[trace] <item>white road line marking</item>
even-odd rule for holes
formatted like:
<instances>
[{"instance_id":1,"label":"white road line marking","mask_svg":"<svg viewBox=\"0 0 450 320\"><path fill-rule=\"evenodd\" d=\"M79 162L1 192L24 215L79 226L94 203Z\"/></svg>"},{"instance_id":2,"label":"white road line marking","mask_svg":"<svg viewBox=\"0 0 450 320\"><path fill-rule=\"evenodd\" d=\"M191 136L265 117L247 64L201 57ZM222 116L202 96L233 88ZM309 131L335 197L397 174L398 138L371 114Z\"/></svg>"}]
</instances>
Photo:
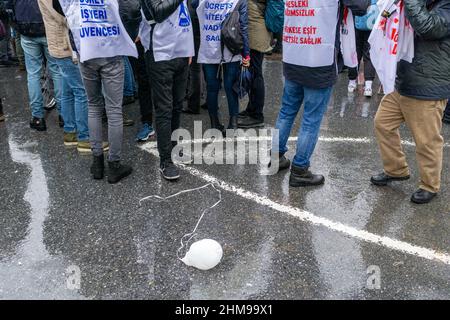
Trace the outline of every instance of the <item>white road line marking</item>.
<instances>
[{"instance_id":1,"label":"white road line marking","mask_svg":"<svg viewBox=\"0 0 450 320\"><path fill-rule=\"evenodd\" d=\"M375 141L376 140L365 137L358 138L344 137L319 137L319 141L326 142L331 142L354 143L365 143L367 144ZM215 141L219 143L221 142L234 141L238 142L247 141L271 141L271 136L242 137L240 136L235 138L218 139ZM210 139L194 139L190 140L184 140L179 143L186 144L208 144L213 141ZM407 140L402 140L402 144L406 146L415 146L415 143ZM151 141L144 144L156 148L156 141ZM299 139L296 137L289 137L288 142L295 142ZM443 147L450 147L450 143L445 143Z\"/></svg>"},{"instance_id":2,"label":"white road line marking","mask_svg":"<svg viewBox=\"0 0 450 320\"><path fill-rule=\"evenodd\" d=\"M382 246L387 248L433 261L440 261L450 266L450 254L445 252L439 252L435 250L415 245L399 240L375 234L318 216L314 214L298 208L286 205L283 205L255 193L233 185L226 182L198 169L183 165L179 166L192 175L202 179L207 182L214 183L224 190L235 194L241 197L254 202L260 205L265 206L282 213L288 214L301 220L316 225L325 227L331 230L336 231L357 239ZM159 156L154 143L148 143L141 146L141 149L155 156Z\"/></svg>"}]
</instances>

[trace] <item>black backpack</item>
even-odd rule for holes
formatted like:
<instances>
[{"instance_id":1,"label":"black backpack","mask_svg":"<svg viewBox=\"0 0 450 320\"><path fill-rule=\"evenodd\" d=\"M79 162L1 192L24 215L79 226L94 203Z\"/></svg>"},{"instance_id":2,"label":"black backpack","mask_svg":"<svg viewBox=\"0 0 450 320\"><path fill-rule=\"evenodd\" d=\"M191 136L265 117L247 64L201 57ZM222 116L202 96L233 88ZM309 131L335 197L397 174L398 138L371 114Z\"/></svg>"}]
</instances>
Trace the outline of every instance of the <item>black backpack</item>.
<instances>
[{"instance_id":1,"label":"black backpack","mask_svg":"<svg viewBox=\"0 0 450 320\"><path fill-rule=\"evenodd\" d=\"M42 16L39 7L37 0L14 0L14 18L17 30L20 34L31 37L40 37L45 36L45 28Z\"/></svg>"},{"instance_id":2,"label":"black backpack","mask_svg":"<svg viewBox=\"0 0 450 320\"><path fill-rule=\"evenodd\" d=\"M238 10L242 0L239 0L234 9L223 21L221 27L221 39L222 57L223 55L225 46L233 55L237 55L241 54L244 47L244 43L239 21L240 17L239 10Z\"/></svg>"}]
</instances>

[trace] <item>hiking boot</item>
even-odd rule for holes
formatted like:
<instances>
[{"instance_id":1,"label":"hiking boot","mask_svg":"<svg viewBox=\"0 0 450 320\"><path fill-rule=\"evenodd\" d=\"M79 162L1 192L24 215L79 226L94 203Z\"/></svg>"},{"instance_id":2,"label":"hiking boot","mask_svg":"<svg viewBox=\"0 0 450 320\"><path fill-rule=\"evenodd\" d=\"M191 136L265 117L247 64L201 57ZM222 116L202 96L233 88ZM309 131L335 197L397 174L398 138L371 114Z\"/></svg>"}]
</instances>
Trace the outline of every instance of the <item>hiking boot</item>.
<instances>
[{"instance_id":1,"label":"hiking boot","mask_svg":"<svg viewBox=\"0 0 450 320\"><path fill-rule=\"evenodd\" d=\"M264 121L259 119L254 118L250 116L242 117L240 116L238 119L238 127L241 128L253 128L264 127Z\"/></svg>"},{"instance_id":2,"label":"hiking boot","mask_svg":"<svg viewBox=\"0 0 450 320\"><path fill-rule=\"evenodd\" d=\"M411 199L412 202L418 204L425 204L430 202L437 194L438 193L433 193L420 188L412 194Z\"/></svg>"},{"instance_id":3,"label":"hiking boot","mask_svg":"<svg viewBox=\"0 0 450 320\"><path fill-rule=\"evenodd\" d=\"M180 176L178 167L176 165L169 161L168 161L164 163L161 163L160 168L161 175L162 175L164 179L171 181L177 180Z\"/></svg>"},{"instance_id":4,"label":"hiking boot","mask_svg":"<svg viewBox=\"0 0 450 320\"><path fill-rule=\"evenodd\" d=\"M104 175L104 156L103 154L99 156L93 156L93 162L91 166L90 171L94 179L98 180L103 179Z\"/></svg>"},{"instance_id":5,"label":"hiking boot","mask_svg":"<svg viewBox=\"0 0 450 320\"><path fill-rule=\"evenodd\" d=\"M309 169L310 168L303 168L293 165L292 165L291 169L291 173L289 181L289 185L292 187L315 186L324 184L325 179L324 176L320 175L313 174Z\"/></svg>"},{"instance_id":6,"label":"hiking boot","mask_svg":"<svg viewBox=\"0 0 450 320\"><path fill-rule=\"evenodd\" d=\"M108 161L108 168L109 166L108 175L108 181L110 184L114 184L118 182L132 173L132 167L130 166L121 164L120 161Z\"/></svg>"},{"instance_id":7,"label":"hiking boot","mask_svg":"<svg viewBox=\"0 0 450 320\"><path fill-rule=\"evenodd\" d=\"M77 150L82 154L88 154L92 153L92 150L90 142L86 140L87 141L79 141L77 145ZM107 142L103 142L103 152L107 152L109 149L109 143Z\"/></svg>"},{"instance_id":8,"label":"hiking boot","mask_svg":"<svg viewBox=\"0 0 450 320\"><path fill-rule=\"evenodd\" d=\"M46 127L45 119L41 118L33 117L30 122L30 128L34 129L38 131L46 131L47 128Z\"/></svg>"},{"instance_id":9,"label":"hiking boot","mask_svg":"<svg viewBox=\"0 0 450 320\"><path fill-rule=\"evenodd\" d=\"M274 151L273 155L271 152L271 159L276 159L278 158L278 169L277 173L283 170L289 169L291 164L290 160L285 157L284 154L276 153ZM268 166L270 168L272 164L272 160L271 161Z\"/></svg>"},{"instance_id":10,"label":"hiking boot","mask_svg":"<svg viewBox=\"0 0 450 320\"><path fill-rule=\"evenodd\" d=\"M377 186L385 186L391 181L403 181L409 179L410 177L409 175L401 177L396 177L390 176L382 172L381 174L375 175L371 177L371 183Z\"/></svg>"},{"instance_id":11,"label":"hiking boot","mask_svg":"<svg viewBox=\"0 0 450 320\"><path fill-rule=\"evenodd\" d=\"M133 126L134 124L134 120L130 119L124 115L123 116L123 126Z\"/></svg>"},{"instance_id":12,"label":"hiking boot","mask_svg":"<svg viewBox=\"0 0 450 320\"><path fill-rule=\"evenodd\" d=\"M70 133L64 132L64 145L67 146L76 146L78 144L77 135L74 131L74 133Z\"/></svg>"}]
</instances>

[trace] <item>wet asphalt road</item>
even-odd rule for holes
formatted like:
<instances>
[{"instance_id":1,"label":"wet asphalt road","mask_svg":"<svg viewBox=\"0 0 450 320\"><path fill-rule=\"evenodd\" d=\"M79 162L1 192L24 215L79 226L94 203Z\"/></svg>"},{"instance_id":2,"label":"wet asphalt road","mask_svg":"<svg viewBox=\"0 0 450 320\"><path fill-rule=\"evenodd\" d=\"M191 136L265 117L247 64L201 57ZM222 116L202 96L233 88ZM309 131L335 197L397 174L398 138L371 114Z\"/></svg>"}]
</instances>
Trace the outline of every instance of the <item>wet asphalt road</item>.
<instances>
[{"instance_id":1,"label":"wet asphalt road","mask_svg":"<svg viewBox=\"0 0 450 320\"><path fill-rule=\"evenodd\" d=\"M134 174L117 185L91 180L89 172L90 156L80 156L75 149L66 149L62 142L62 131L57 125L56 110L47 115L48 132L40 133L30 130L28 124L30 114L27 102L25 74L13 69L0 69L0 90L8 120L0 126L0 299L36 298L87 299L425 299L450 299L450 262L434 258L440 253L448 258L450 253L449 171L450 147L445 148L442 192L430 205L416 206L409 201L410 194L416 189L418 177L413 146L404 145L412 171L412 179L384 188L372 187L368 177L382 168L373 135L373 120L380 98L365 99L360 92L350 97L346 90L345 74L341 75L322 125L321 136L312 163L312 170L325 174L327 181L323 187L304 189L289 189L287 172L272 176L261 176L259 166L191 165L184 169L179 183L169 183L162 180L158 172L158 160L150 151L151 147L137 145L133 140L139 126L124 129L124 160L134 165ZM221 242L225 257L216 268L206 272L187 267L175 257L180 238L193 229L202 210L216 202L217 192L210 188L182 195L169 202L148 201L138 204L141 198L154 194L166 196L182 190L206 185L205 177L211 177L284 206L279 210L261 201L225 188L222 192L223 201L205 217L199 227L197 239L211 238ZM275 60L264 64L267 82L266 121L268 129L273 126L279 109L282 87L281 64ZM291 213L297 209L356 230L402 241L399 248L362 238L355 234L336 231L334 227L302 220ZM380 289L368 287L368 271L375 266L380 270ZM184 115L182 125L192 131L194 118L208 122L206 110L199 116ZM433 250L437 254L426 257L407 252L407 245ZM67 281L72 279L67 270L74 267L81 271L80 289ZM139 121L138 105L126 106L126 114ZM411 134L403 128L403 140L412 141ZM450 137L450 127L444 127L444 138ZM291 141L289 157L293 156L295 143Z\"/></svg>"}]
</instances>

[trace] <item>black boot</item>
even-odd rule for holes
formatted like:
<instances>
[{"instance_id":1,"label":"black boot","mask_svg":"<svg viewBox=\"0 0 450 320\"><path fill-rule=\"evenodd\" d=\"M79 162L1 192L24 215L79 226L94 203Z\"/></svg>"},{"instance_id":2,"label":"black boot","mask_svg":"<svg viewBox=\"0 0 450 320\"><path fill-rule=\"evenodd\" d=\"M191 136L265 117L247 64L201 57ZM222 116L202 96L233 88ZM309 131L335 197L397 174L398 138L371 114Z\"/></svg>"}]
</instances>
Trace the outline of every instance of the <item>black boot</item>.
<instances>
[{"instance_id":1,"label":"black boot","mask_svg":"<svg viewBox=\"0 0 450 320\"><path fill-rule=\"evenodd\" d=\"M119 182L122 179L126 177L132 173L132 167L130 166L121 164L120 161L108 161L109 172L108 173L108 182L112 184Z\"/></svg>"},{"instance_id":2,"label":"black boot","mask_svg":"<svg viewBox=\"0 0 450 320\"><path fill-rule=\"evenodd\" d=\"M234 130L238 129L238 116L231 116L229 122L228 129L232 129Z\"/></svg>"},{"instance_id":3,"label":"black boot","mask_svg":"<svg viewBox=\"0 0 450 320\"><path fill-rule=\"evenodd\" d=\"M411 199L412 202L418 204L425 204L430 202L437 194L438 193L433 193L419 188L417 191L412 194Z\"/></svg>"},{"instance_id":4,"label":"black boot","mask_svg":"<svg viewBox=\"0 0 450 320\"><path fill-rule=\"evenodd\" d=\"M291 173L289 181L289 185L292 187L313 186L321 185L323 184L325 180L324 176L320 175L316 175L309 171L309 168L303 168L293 165L291 167Z\"/></svg>"},{"instance_id":5,"label":"black boot","mask_svg":"<svg viewBox=\"0 0 450 320\"><path fill-rule=\"evenodd\" d=\"M268 166L269 167L273 166L272 165L272 162L278 159L278 168L277 172L279 172L281 171L289 168L291 164L290 160L285 157L284 154L276 153L274 152L273 154L271 151L271 160Z\"/></svg>"},{"instance_id":6,"label":"black boot","mask_svg":"<svg viewBox=\"0 0 450 320\"><path fill-rule=\"evenodd\" d=\"M217 115L211 115L210 113L211 128L219 130L222 134L224 136L225 136L225 132L224 127L220 122L220 121Z\"/></svg>"},{"instance_id":7,"label":"black boot","mask_svg":"<svg viewBox=\"0 0 450 320\"><path fill-rule=\"evenodd\" d=\"M103 179L104 175L104 156L103 154L99 156L93 156L93 162L90 170L92 175L94 179L98 180Z\"/></svg>"}]
</instances>

